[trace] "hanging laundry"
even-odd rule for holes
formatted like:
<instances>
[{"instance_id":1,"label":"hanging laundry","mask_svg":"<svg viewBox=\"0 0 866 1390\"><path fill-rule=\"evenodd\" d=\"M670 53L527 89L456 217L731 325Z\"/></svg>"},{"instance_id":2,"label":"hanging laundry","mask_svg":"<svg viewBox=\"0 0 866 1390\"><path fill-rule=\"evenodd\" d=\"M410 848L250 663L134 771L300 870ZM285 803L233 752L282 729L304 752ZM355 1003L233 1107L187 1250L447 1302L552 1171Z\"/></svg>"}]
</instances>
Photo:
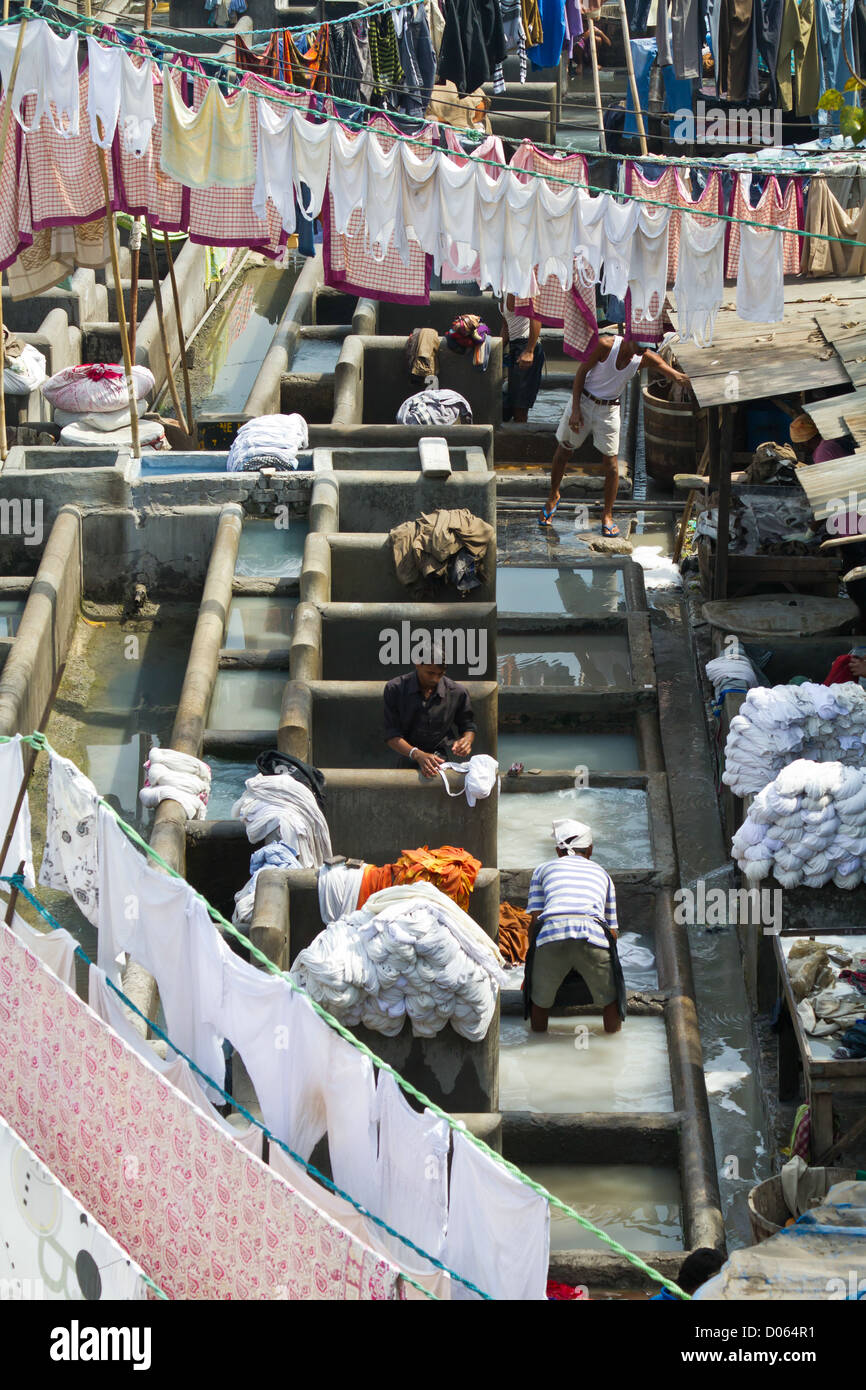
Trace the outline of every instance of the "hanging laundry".
<instances>
[{"instance_id":1,"label":"hanging laundry","mask_svg":"<svg viewBox=\"0 0 866 1390\"><path fill-rule=\"evenodd\" d=\"M413 8L409 7L393 10L392 17L398 41L399 58L404 73L402 106L407 115L424 117L435 81L437 61L431 36L428 17L424 5L420 3Z\"/></svg>"},{"instance_id":2,"label":"hanging laundry","mask_svg":"<svg viewBox=\"0 0 866 1390\"><path fill-rule=\"evenodd\" d=\"M533 68L555 68L559 66L565 34L565 18L563 0L539 0L540 18L542 30L542 36L538 43L533 43L528 50L528 56Z\"/></svg>"},{"instance_id":3,"label":"hanging laundry","mask_svg":"<svg viewBox=\"0 0 866 1390\"><path fill-rule=\"evenodd\" d=\"M703 39L703 8L698 0L672 0L671 7L672 51L673 66L677 79L690 79L699 78L702 74L701 56Z\"/></svg>"},{"instance_id":4,"label":"hanging laundry","mask_svg":"<svg viewBox=\"0 0 866 1390\"><path fill-rule=\"evenodd\" d=\"M768 179L756 204L752 206L750 195L750 174L740 172L735 181L728 211L734 220L728 224L728 243L726 275L728 279L735 279L738 273L740 238L745 227L740 223L758 222L763 225L788 228L788 233L782 239L783 273L787 275L797 275L800 265L800 239L797 233L803 226L802 195L798 181L790 180L783 196L777 177L773 175Z\"/></svg>"},{"instance_id":5,"label":"hanging laundry","mask_svg":"<svg viewBox=\"0 0 866 1390\"><path fill-rule=\"evenodd\" d=\"M13 114L24 131L38 131L44 115L57 135L67 138L79 135L79 107L78 34L70 33L65 39L58 36L42 18L28 21L25 29L13 94ZM5 25L0 31L0 74L4 94L8 94L21 25ZM23 105L26 96L35 96L35 104L28 116L29 124L25 123Z\"/></svg>"},{"instance_id":6,"label":"hanging laundry","mask_svg":"<svg viewBox=\"0 0 866 1390\"><path fill-rule=\"evenodd\" d=\"M445 0L445 27L439 54L438 75L440 81L453 80L460 95L475 91L489 81L496 65L505 59L504 36L497 0Z\"/></svg>"},{"instance_id":7,"label":"hanging laundry","mask_svg":"<svg viewBox=\"0 0 866 1390\"><path fill-rule=\"evenodd\" d=\"M208 189L213 187L242 188L254 184L256 175L250 120L250 98L246 91L237 92L227 99L223 97L217 82L208 82L200 106L193 110L185 106L170 67L163 68L163 90L164 94L161 169L167 174L190 187Z\"/></svg>"},{"instance_id":8,"label":"hanging laundry","mask_svg":"<svg viewBox=\"0 0 866 1390\"><path fill-rule=\"evenodd\" d=\"M450 560L462 550L468 551L475 561L478 573L483 576L486 558L495 534L492 527L465 508L455 509L441 509L400 524L389 533L397 580L405 586L433 577L447 580ZM421 395L443 394L426 392Z\"/></svg>"},{"instance_id":9,"label":"hanging laundry","mask_svg":"<svg viewBox=\"0 0 866 1390\"><path fill-rule=\"evenodd\" d=\"M297 854L293 848L281 841L272 841L250 856L250 878L244 887L235 894L235 906L232 917L232 922L245 927L252 921L255 903L256 880L261 869L269 866L287 870L295 870L300 868Z\"/></svg>"},{"instance_id":10,"label":"hanging laundry","mask_svg":"<svg viewBox=\"0 0 866 1390\"><path fill-rule=\"evenodd\" d=\"M507 964L513 966L520 965L525 961L529 943L529 931L531 923L530 914L504 901L500 905L498 939L499 948Z\"/></svg>"},{"instance_id":11,"label":"hanging laundry","mask_svg":"<svg viewBox=\"0 0 866 1390\"><path fill-rule=\"evenodd\" d=\"M666 291L668 259L668 235L671 212L670 208L640 205L636 222L629 269L628 290L630 298L631 325L640 338L642 325L655 323L662 315Z\"/></svg>"},{"instance_id":12,"label":"hanging laundry","mask_svg":"<svg viewBox=\"0 0 866 1390\"><path fill-rule=\"evenodd\" d=\"M751 322L763 323L778 322L784 318L784 292L782 235L776 231L744 225L740 228L742 241L736 288L736 310L739 317Z\"/></svg>"},{"instance_id":13,"label":"hanging laundry","mask_svg":"<svg viewBox=\"0 0 866 1390\"><path fill-rule=\"evenodd\" d=\"M4 1028L4 1040L21 1064L14 1069L0 1068L0 1111L61 1182L73 1187L86 1210L110 1228L171 1299L250 1299L263 1293L291 1301L399 1298L399 1268L333 1222L266 1167L159 1074L85 1004L32 957L8 928L0 924L0 962L17 1007ZM114 1142L95 1141L83 1163L79 1146L65 1142L70 1123L77 1134L78 1115L90 1135L112 1137ZM45 1048L46 1030L59 1046ZM124 1162L118 1163L120 1135Z\"/></svg>"},{"instance_id":14,"label":"hanging laundry","mask_svg":"<svg viewBox=\"0 0 866 1390\"><path fill-rule=\"evenodd\" d=\"M75 989L77 943L68 931L61 927L44 931L32 927L17 913L13 913L12 929L29 951L71 989Z\"/></svg>"},{"instance_id":15,"label":"hanging laundry","mask_svg":"<svg viewBox=\"0 0 866 1390\"><path fill-rule=\"evenodd\" d=\"M117 961L125 952L156 979L168 1034L206 1075L221 1084L225 1067L221 1037L203 1020L200 983L211 960L217 959L223 943L204 906L187 883L151 867L143 855L132 845L109 809L101 806L98 817L99 867L98 963L115 985L121 981ZM220 1104L223 1097L208 1087L209 1098Z\"/></svg>"},{"instance_id":16,"label":"hanging laundry","mask_svg":"<svg viewBox=\"0 0 866 1390\"><path fill-rule=\"evenodd\" d=\"M28 794L25 793L13 827L11 824L16 801L24 779L24 765L20 735L16 734L9 741L0 743L0 845L4 841L8 831L12 828L12 838L4 861L0 868L0 874L11 875L18 872L19 864L23 861L25 866L23 872L25 880L31 888L34 884L34 872L32 860L31 823ZM9 885L0 883L0 893L9 893Z\"/></svg>"},{"instance_id":17,"label":"hanging laundry","mask_svg":"<svg viewBox=\"0 0 866 1390\"><path fill-rule=\"evenodd\" d=\"M761 0L719 0L720 8L719 47L716 57L717 91L731 102L759 99L757 44L755 14Z\"/></svg>"},{"instance_id":18,"label":"hanging laundry","mask_svg":"<svg viewBox=\"0 0 866 1390\"><path fill-rule=\"evenodd\" d=\"M815 0L785 0L780 34L776 74L780 103L784 111L795 110L798 116L810 116L816 113L821 92L820 64L817 26L815 20ZM796 99L793 93L796 82ZM795 74L792 80L792 65Z\"/></svg>"},{"instance_id":19,"label":"hanging laundry","mask_svg":"<svg viewBox=\"0 0 866 1390\"><path fill-rule=\"evenodd\" d=\"M91 138L98 145L107 150L112 147L115 131L119 128L124 147L140 159L148 149L156 119L153 90L153 63L147 58L137 66L133 61L131 55L119 46L104 47L92 36L87 36L89 77L88 102ZM99 137L100 122L104 136Z\"/></svg>"},{"instance_id":20,"label":"hanging laundry","mask_svg":"<svg viewBox=\"0 0 866 1390\"><path fill-rule=\"evenodd\" d=\"M98 925L98 887L99 871L98 824L98 794L92 782L69 760L52 751L49 756L47 791L45 844L38 882L43 886L68 893L84 916L94 925Z\"/></svg>"},{"instance_id":21,"label":"hanging laundry","mask_svg":"<svg viewBox=\"0 0 866 1390\"><path fill-rule=\"evenodd\" d=\"M805 230L813 235L802 238L801 274L816 278L832 275L857 277L866 273L866 220L866 203L851 213L845 212L832 192L827 188L825 179L818 177L811 179L806 207ZM827 236L857 241L862 245L855 246L819 239Z\"/></svg>"},{"instance_id":22,"label":"hanging laundry","mask_svg":"<svg viewBox=\"0 0 866 1390\"><path fill-rule=\"evenodd\" d=\"M454 1132L447 1235L444 1250L444 1262L493 1298L520 1301L545 1299L549 1259L549 1205L547 1199L536 1193L475 1145L466 1135ZM480 1297L454 1281L452 1295L453 1300L476 1300Z\"/></svg>"},{"instance_id":23,"label":"hanging laundry","mask_svg":"<svg viewBox=\"0 0 866 1390\"><path fill-rule=\"evenodd\" d=\"M693 340L701 347L712 344L716 316L723 300L724 282L725 222L720 220L711 221L692 215L680 220L679 265L673 291L677 311L678 340L682 342Z\"/></svg>"},{"instance_id":24,"label":"hanging laundry","mask_svg":"<svg viewBox=\"0 0 866 1390\"><path fill-rule=\"evenodd\" d=\"M111 986L106 975L95 965L90 965L88 979L88 1005L123 1041L226 1133L230 1135L245 1149L260 1159L263 1151L263 1132L260 1127L250 1122L237 1127L224 1117L206 1097L201 1084L185 1059L175 1054L167 1058L161 1057L136 1027L119 995ZM220 1096L218 1103L223 1103L224 1097Z\"/></svg>"},{"instance_id":25,"label":"hanging laundry","mask_svg":"<svg viewBox=\"0 0 866 1390\"><path fill-rule=\"evenodd\" d=\"M429 1254L441 1260L448 1220L448 1160L450 1148L450 1126L427 1108L420 1112L411 1106L390 1074L380 1071L376 1091L376 1112L379 1123L379 1139L375 1194L371 1210ZM406 1244L380 1230L382 1245L396 1260L403 1260ZM426 1272L433 1272L434 1266L414 1255L415 1260Z\"/></svg>"},{"instance_id":26,"label":"hanging laundry","mask_svg":"<svg viewBox=\"0 0 866 1390\"><path fill-rule=\"evenodd\" d=\"M332 855L328 826L310 790L287 773L272 776L258 775L247 779L244 792L232 808L232 817L245 820L248 839L254 844L277 830L281 839L297 852L301 868L316 868Z\"/></svg>"},{"instance_id":27,"label":"hanging laundry","mask_svg":"<svg viewBox=\"0 0 866 1390\"><path fill-rule=\"evenodd\" d=\"M397 89L402 85L405 75L400 61L398 41L393 18L389 12L372 15L368 22L368 34L373 75L373 101L391 109L396 109L398 102Z\"/></svg>"}]
</instances>

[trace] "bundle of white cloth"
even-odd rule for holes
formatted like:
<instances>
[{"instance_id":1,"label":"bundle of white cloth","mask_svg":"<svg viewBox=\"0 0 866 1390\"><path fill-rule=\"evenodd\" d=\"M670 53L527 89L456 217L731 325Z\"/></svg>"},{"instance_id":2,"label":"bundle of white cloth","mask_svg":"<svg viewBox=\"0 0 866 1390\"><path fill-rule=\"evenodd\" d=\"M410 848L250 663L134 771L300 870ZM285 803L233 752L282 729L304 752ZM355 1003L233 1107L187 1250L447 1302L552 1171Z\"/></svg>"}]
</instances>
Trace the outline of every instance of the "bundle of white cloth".
<instances>
[{"instance_id":1,"label":"bundle of white cloth","mask_svg":"<svg viewBox=\"0 0 866 1390\"><path fill-rule=\"evenodd\" d=\"M332 855L331 839L327 823L311 791L287 772L271 775L258 774L246 780L244 792L232 807L232 817L245 820L248 840L254 844L268 837L280 839L296 853L301 868L317 868Z\"/></svg>"},{"instance_id":2,"label":"bundle of white cloth","mask_svg":"<svg viewBox=\"0 0 866 1390\"><path fill-rule=\"evenodd\" d=\"M712 682L717 700L725 693L734 692L745 692L758 686L759 682L751 661L744 655L731 656L723 654L705 664L705 668L708 679Z\"/></svg>"},{"instance_id":3,"label":"bundle of white cloth","mask_svg":"<svg viewBox=\"0 0 866 1390\"><path fill-rule=\"evenodd\" d=\"M152 747L145 765L146 779L138 797L144 806L152 809L165 799L177 801L183 808L188 819L204 819L210 794L211 772L210 766L195 757L170 749Z\"/></svg>"},{"instance_id":4,"label":"bundle of white cloth","mask_svg":"<svg viewBox=\"0 0 866 1390\"><path fill-rule=\"evenodd\" d=\"M348 1027L363 1025L390 1037L399 1033L408 1016L414 1036L433 1037L449 1022L457 1033L474 1042L486 1036L494 1011L498 989L507 982L503 959L494 943L466 913L431 884L420 883L387 888L371 896L361 909L331 923L295 961L291 972L297 983Z\"/></svg>"},{"instance_id":5,"label":"bundle of white cloth","mask_svg":"<svg viewBox=\"0 0 866 1390\"><path fill-rule=\"evenodd\" d=\"M723 780L739 797L760 791L793 759L803 758L819 762L838 762L856 767L866 761L866 692L857 683L849 682L828 686L807 682L800 685L760 687L750 690L739 714L732 719L726 746Z\"/></svg>"},{"instance_id":6,"label":"bundle of white cloth","mask_svg":"<svg viewBox=\"0 0 866 1390\"><path fill-rule=\"evenodd\" d=\"M227 471L255 471L263 467L273 467L286 470L297 470L299 453L307 448L309 440L307 424L301 414L294 413L288 415L278 414L264 415L249 421L240 428L227 455Z\"/></svg>"},{"instance_id":7,"label":"bundle of white cloth","mask_svg":"<svg viewBox=\"0 0 866 1390\"><path fill-rule=\"evenodd\" d=\"M732 855L749 881L756 882L773 874L782 887L819 887L831 881L842 889L852 889L863 880L866 867L866 769L845 766L840 762L817 762L797 758L757 794L732 842Z\"/></svg>"},{"instance_id":8,"label":"bundle of white cloth","mask_svg":"<svg viewBox=\"0 0 866 1390\"><path fill-rule=\"evenodd\" d=\"M448 796L458 796L465 792L467 802L470 807L474 807L477 801L488 797L497 783L498 769L498 762L488 754L473 755L467 762L443 762L438 769ZM464 784L460 791L451 792L445 772L446 768L464 774Z\"/></svg>"}]
</instances>

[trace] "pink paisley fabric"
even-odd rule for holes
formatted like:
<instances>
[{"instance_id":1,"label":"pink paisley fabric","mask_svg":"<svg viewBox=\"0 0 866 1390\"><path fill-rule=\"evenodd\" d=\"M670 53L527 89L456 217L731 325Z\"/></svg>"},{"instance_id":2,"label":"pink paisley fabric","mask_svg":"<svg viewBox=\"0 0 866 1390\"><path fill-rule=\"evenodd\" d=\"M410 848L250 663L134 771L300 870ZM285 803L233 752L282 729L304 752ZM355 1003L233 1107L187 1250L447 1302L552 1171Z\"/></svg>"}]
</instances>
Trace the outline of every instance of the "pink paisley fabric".
<instances>
[{"instance_id":1,"label":"pink paisley fabric","mask_svg":"<svg viewBox=\"0 0 866 1390\"><path fill-rule=\"evenodd\" d=\"M39 961L5 925L0 925L0 1113L57 1177L171 1299L397 1300L403 1296L399 1269L335 1223L215 1125L120 1039L101 1019Z\"/></svg>"}]
</instances>

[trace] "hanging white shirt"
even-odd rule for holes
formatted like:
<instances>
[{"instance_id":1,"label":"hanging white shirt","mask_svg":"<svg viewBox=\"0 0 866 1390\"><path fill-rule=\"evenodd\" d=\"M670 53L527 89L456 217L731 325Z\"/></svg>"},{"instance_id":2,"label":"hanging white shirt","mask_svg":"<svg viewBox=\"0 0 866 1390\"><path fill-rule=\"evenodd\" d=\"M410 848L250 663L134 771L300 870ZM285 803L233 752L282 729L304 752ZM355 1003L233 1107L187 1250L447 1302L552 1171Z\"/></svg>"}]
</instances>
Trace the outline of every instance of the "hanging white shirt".
<instances>
[{"instance_id":1,"label":"hanging white shirt","mask_svg":"<svg viewBox=\"0 0 866 1390\"><path fill-rule=\"evenodd\" d=\"M549 1260L549 1202L533 1191L459 1132L454 1132L447 1236L444 1263L495 1299L523 1302L545 1299ZM453 1300L477 1300L479 1296L453 1280L452 1296Z\"/></svg>"},{"instance_id":2,"label":"hanging white shirt","mask_svg":"<svg viewBox=\"0 0 866 1390\"><path fill-rule=\"evenodd\" d=\"M29 21L25 30L13 94L13 113L24 131L35 131L39 129L43 115L47 115L55 131L64 137L76 136L79 132L79 98L78 35L72 32L65 38L56 35L43 19ZM4 96L8 94L11 75L21 25L10 25L0 29L0 74ZM22 112L24 97L34 94L36 101L31 126L25 126Z\"/></svg>"},{"instance_id":3,"label":"hanging white shirt","mask_svg":"<svg viewBox=\"0 0 866 1390\"><path fill-rule=\"evenodd\" d=\"M783 233L773 230L756 227L744 223L741 227L741 239L736 291L736 312L740 318L750 322L765 323L782 321L784 314Z\"/></svg>"},{"instance_id":4,"label":"hanging white shirt","mask_svg":"<svg viewBox=\"0 0 866 1390\"><path fill-rule=\"evenodd\" d=\"M378 1079L376 1101L379 1124L379 1146L376 1193L373 1211L397 1231L405 1235L430 1255L441 1258L445 1240L448 1216L448 1160L450 1135L448 1123L426 1108L422 1113L413 1109L390 1074L382 1071ZM434 1267L413 1252L402 1242L380 1230L379 1237L388 1251L400 1262L405 1256L414 1266L430 1272Z\"/></svg>"},{"instance_id":5,"label":"hanging white shirt","mask_svg":"<svg viewBox=\"0 0 866 1390\"><path fill-rule=\"evenodd\" d=\"M370 130L366 144L367 166L367 186L375 193L365 201L364 210L370 254L374 260L384 260L391 241L403 260L408 264L408 244L403 217L403 162L399 141L393 141L390 148L386 151L376 130Z\"/></svg>"},{"instance_id":6,"label":"hanging white shirt","mask_svg":"<svg viewBox=\"0 0 866 1390\"><path fill-rule=\"evenodd\" d=\"M624 300L628 285L633 240L641 206L634 200L620 204L606 194L606 205L602 225L601 251L603 264L602 292Z\"/></svg>"},{"instance_id":7,"label":"hanging white shirt","mask_svg":"<svg viewBox=\"0 0 866 1390\"><path fill-rule=\"evenodd\" d=\"M206 909L187 883L149 866L143 854L132 845L108 808L99 808L99 936L98 963L115 984L120 983L117 957L125 952L156 979L166 1022L166 1032L206 1075L222 1085L226 1065L222 1049L223 1038L204 1018L205 1004L200 994L207 966L220 958L222 940ZM209 1097L219 1103L223 1096L210 1087Z\"/></svg>"},{"instance_id":8,"label":"hanging white shirt","mask_svg":"<svg viewBox=\"0 0 866 1390\"><path fill-rule=\"evenodd\" d=\"M709 346L712 341L716 316L722 301L724 286L724 259L726 222L719 220L707 222L694 215L684 215L680 218L680 238L677 274L673 290L677 311L678 338L682 343L692 339L700 346Z\"/></svg>"},{"instance_id":9,"label":"hanging white shirt","mask_svg":"<svg viewBox=\"0 0 866 1390\"><path fill-rule=\"evenodd\" d=\"M461 164L443 151L439 157L439 179L440 257L433 260L437 273L443 264L458 272L468 269L477 263L477 205L476 164L468 160Z\"/></svg>"},{"instance_id":10,"label":"hanging white shirt","mask_svg":"<svg viewBox=\"0 0 866 1390\"><path fill-rule=\"evenodd\" d=\"M578 186L552 186L542 180L536 180L538 185L537 206L536 252L537 278L539 285L543 284L552 276L556 276L564 291L570 291L573 278L573 262L577 231Z\"/></svg>"},{"instance_id":11,"label":"hanging white shirt","mask_svg":"<svg viewBox=\"0 0 866 1390\"><path fill-rule=\"evenodd\" d=\"M638 328L642 320L656 320L660 317L666 294L670 208L639 204L639 209L634 233L628 279L628 288L631 294L632 323Z\"/></svg>"},{"instance_id":12,"label":"hanging white shirt","mask_svg":"<svg viewBox=\"0 0 866 1390\"><path fill-rule=\"evenodd\" d=\"M426 253L436 255L440 250L439 238L440 234L438 185L440 153L437 149L429 153L403 140L398 145L403 163L403 176L402 187L404 224Z\"/></svg>"},{"instance_id":13,"label":"hanging white shirt","mask_svg":"<svg viewBox=\"0 0 866 1390\"><path fill-rule=\"evenodd\" d=\"M17 733L8 742L0 743L0 845L5 838L24 776L21 736ZM4 863L0 868L0 874L9 875L17 873L20 863L24 862L23 876L30 887L34 887L34 870L32 861L31 822L28 794L25 793L15 824ZM0 884L0 893L10 893L9 884Z\"/></svg>"},{"instance_id":14,"label":"hanging white shirt","mask_svg":"<svg viewBox=\"0 0 866 1390\"><path fill-rule=\"evenodd\" d=\"M339 234L345 234L354 209L366 206L368 181L367 144L369 133L366 129L358 133L350 133L339 124L334 124L331 145L331 163L329 185L334 207L334 230Z\"/></svg>"},{"instance_id":15,"label":"hanging white shirt","mask_svg":"<svg viewBox=\"0 0 866 1390\"><path fill-rule=\"evenodd\" d=\"M98 919L98 795L92 782L69 760L52 752L50 757L47 787L46 840L38 881L43 886L68 893L84 916L95 926Z\"/></svg>"}]
</instances>

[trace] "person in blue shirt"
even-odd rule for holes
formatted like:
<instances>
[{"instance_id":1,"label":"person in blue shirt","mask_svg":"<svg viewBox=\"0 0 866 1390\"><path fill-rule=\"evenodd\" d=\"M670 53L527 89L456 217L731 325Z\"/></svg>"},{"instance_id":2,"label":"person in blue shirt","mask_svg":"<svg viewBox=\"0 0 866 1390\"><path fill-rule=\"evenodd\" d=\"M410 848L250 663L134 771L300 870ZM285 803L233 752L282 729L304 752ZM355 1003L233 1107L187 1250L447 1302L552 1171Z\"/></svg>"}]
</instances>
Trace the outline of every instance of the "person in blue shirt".
<instances>
[{"instance_id":1,"label":"person in blue shirt","mask_svg":"<svg viewBox=\"0 0 866 1390\"><path fill-rule=\"evenodd\" d=\"M718 1273L725 1261L724 1256L718 1251L708 1247L701 1247L689 1254L683 1262L675 1281L683 1291L691 1296L705 1283ZM649 1301L666 1301L683 1302L678 1297L663 1286L661 1291L651 1297Z\"/></svg>"}]
</instances>

